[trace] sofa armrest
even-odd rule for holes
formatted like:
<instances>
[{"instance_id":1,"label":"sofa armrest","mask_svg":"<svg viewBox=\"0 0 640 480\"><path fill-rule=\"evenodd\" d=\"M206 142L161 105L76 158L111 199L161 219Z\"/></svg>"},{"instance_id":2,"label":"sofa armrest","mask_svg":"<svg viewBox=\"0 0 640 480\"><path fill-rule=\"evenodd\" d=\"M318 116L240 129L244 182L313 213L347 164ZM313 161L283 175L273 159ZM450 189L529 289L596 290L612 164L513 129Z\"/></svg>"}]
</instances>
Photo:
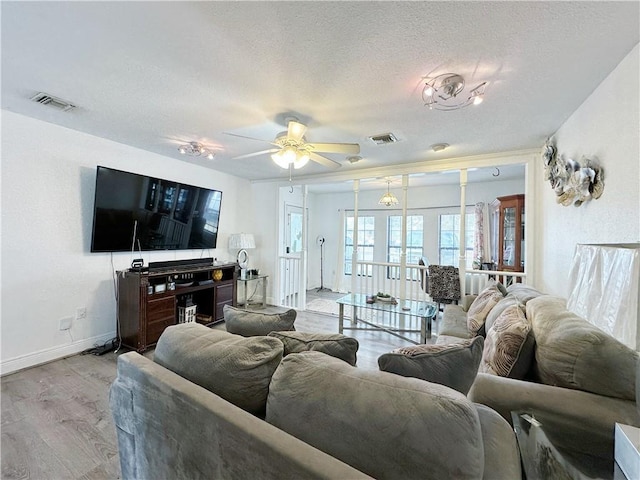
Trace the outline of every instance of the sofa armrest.
<instances>
[{"instance_id":1,"label":"sofa armrest","mask_svg":"<svg viewBox=\"0 0 640 480\"><path fill-rule=\"evenodd\" d=\"M467 396L471 401L491 407L512 424L511 411L523 411L541 415L553 420L553 424L562 424L563 438L559 440L568 445L589 438L588 448L592 449L592 454L599 455L606 449L613 448L614 429L616 422L640 427L640 417L635 402L576 390L531 382L500 377L494 375L479 373Z\"/></svg>"}]
</instances>

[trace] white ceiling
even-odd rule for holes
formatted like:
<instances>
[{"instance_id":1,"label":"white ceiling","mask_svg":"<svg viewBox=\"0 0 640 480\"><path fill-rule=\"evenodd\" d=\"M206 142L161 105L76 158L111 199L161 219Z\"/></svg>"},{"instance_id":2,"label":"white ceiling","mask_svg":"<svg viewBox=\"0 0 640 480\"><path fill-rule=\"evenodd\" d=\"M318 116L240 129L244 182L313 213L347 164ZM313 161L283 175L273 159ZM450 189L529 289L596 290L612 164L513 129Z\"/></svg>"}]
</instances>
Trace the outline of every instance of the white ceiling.
<instances>
[{"instance_id":1,"label":"white ceiling","mask_svg":"<svg viewBox=\"0 0 640 480\"><path fill-rule=\"evenodd\" d=\"M243 2L2 2L2 108L164 155L253 180L288 179L288 172L277 167L267 155L234 161L232 157L270 148L266 143L224 135L228 132L271 141L284 128L284 118L292 113L309 127L306 137L311 142L358 142L363 160L351 165L343 155L327 154L356 178L358 169L392 169L399 165L473 155L538 148L582 103L640 39L640 2L349 2ZM422 105L421 77L446 72L461 73L470 85L488 81L484 104L452 112L430 111ZM213 160L187 158L178 154L177 144L197 140L218 153ZM79 108L65 113L31 102L28 98L41 91L70 101ZM366 137L391 131L400 142L378 147ZM328 169L312 162L294 175L324 175ZM451 144L451 148L435 154L429 146L442 141ZM485 169L474 175L491 176L493 169Z\"/></svg>"}]
</instances>

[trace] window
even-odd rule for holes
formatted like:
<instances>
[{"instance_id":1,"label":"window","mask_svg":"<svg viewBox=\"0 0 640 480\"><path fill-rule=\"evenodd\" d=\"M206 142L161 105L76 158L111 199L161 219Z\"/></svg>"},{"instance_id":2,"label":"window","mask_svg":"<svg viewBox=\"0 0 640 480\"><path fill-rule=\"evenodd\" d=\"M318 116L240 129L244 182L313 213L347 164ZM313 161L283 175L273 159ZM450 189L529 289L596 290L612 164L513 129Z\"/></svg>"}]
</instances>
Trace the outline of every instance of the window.
<instances>
[{"instance_id":1,"label":"window","mask_svg":"<svg viewBox=\"0 0 640 480\"><path fill-rule=\"evenodd\" d=\"M211 233L217 234L217 229L218 227L222 192L216 191L207 192L207 194L204 206L204 211L202 215L205 220L204 230Z\"/></svg>"},{"instance_id":2,"label":"window","mask_svg":"<svg viewBox=\"0 0 640 480\"><path fill-rule=\"evenodd\" d=\"M440 216L439 239L439 263L442 265L458 266L459 250L460 214L444 214ZM465 243L466 263L466 268L471 268L473 260L473 246L474 240L475 214L465 214L466 226L465 233L466 239Z\"/></svg>"},{"instance_id":3,"label":"window","mask_svg":"<svg viewBox=\"0 0 640 480\"><path fill-rule=\"evenodd\" d=\"M374 238L375 220L373 216L363 216L358 218L358 244L359 260L366 261L373 261ZM354 217L347 217L345 220L345 244L344 271L346 275L352 275L352 259L354 247L353 243L354 229ZM366 266L366 276L372 276L372 265Z\"/></svg>"},{"instance_id":4,"label":"window","mask_svg":"<svg viewBox=\"0 0 640 480\"><path fill-rule=\"evenodd\" d=\"M424 236L423 219L423 215L411 215L407 217L407 223L406 230L407 234L406 247L406 264L417 264L423 253L423 240ZM388 232L387 261L390 263L400 263L400 256L402 248L402 216L388 216ZM390 275L388 271L388 279Z\"/></svg>"}]
</instances>

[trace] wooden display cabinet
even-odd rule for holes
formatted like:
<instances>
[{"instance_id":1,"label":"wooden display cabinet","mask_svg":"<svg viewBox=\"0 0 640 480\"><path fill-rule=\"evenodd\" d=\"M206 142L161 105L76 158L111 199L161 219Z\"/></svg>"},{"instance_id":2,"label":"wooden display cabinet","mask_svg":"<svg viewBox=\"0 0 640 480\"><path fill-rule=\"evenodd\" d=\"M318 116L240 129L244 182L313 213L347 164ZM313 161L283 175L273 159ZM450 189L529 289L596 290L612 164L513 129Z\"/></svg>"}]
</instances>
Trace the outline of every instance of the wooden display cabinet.
<instances>
[{"instance_id":1,"label":"wooden display cabinet","mask_svg":"<svg viewBox=\"0 0 640 480\"><path fill-rule=\"evenodd\" d=\"M223 311L224 305L237 305L237 294L236 290L237 264L225 264L216 266L177 268L140 272L127 270L118 272L118 330L122 340L122 344L139 352L143 352L148 348L155 345L166 327L179 323L178 309L191 305L196 305L196 320L206 325L212 325L224 320ZM214 280L214 274L218 269L223 273L215 275L219 280Z\"/></svg>"},{"instance_id":2,"label":"wooden display cabinet","mask_svg":"<svg viewBox=\"0 0 640 480\"><path fill-rule=\"evenodd\" d=\"M524 194L518 194L504 197L497 197L497 203L499 219L498 224L498 247L497 251L498 259L498 270L504 271L523 272L524 268L525 240L524 230L525 226L525 207L524 202L525 198Z\"/></svg>"}]
</instances>

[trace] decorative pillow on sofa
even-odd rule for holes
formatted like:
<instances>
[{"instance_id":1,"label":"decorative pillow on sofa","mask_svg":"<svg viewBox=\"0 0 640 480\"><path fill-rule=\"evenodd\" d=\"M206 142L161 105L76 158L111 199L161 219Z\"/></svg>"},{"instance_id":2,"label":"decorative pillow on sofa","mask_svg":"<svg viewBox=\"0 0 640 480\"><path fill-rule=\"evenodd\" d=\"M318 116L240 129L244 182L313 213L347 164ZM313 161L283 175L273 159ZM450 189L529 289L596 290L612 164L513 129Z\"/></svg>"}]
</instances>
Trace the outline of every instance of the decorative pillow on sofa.
<instances>
[{"instance_id":1,"label":"decorative pillow on sofa","mask_svg":"<svg viewBox=\"0 0 640 480\"><path fill-rule=\"evenodd\" d=\"M487 333L480 371L504 377L519 379L523 379L529 371L533 355L535 341L531 331L531 325L525 316L522 305L514 304L505 308L492 324Z\"/></svg>"},{"instance_id":2,"label":"decorative pillow on sofa","mask_svg":"<svg viewBox=\"0 0 640 480\"><path fill-rule=\"evenodd\" d=\"M472 336L478 334L485 322L487 315L491 310L505 295L506 291L502 285L498 282L490 281L473 302L469 308L467 315L467 326Z\"/></svg>"},{"instance_id":3,"label":"decorative pillow on sofa","mask_svg":"<svg viewBox=\"0 0 640 480\"><path fill-rule=\"evenodd\" d=\"M471 339L461 341L457 343L437 345L419 345L399 348L382 355L377 359L380 370L408 377L415 377L423 380L448 386L466 395L474 382L482 356L484 341L483 337L479 336Z\"/></svg>"},{"instance_id":4,"label":"decorative pillow on sofa","mask_svg":"<svg viewBox=\"0 0 640 480\"><path fill-rule=\"evenodd\" d=\"M220 330L211 329L197 323L186 323L167 327L161 336L154 351L154 361L168 369L214 393L248 412L260 415L264 414L270 381L273 374L283 357L283 343L276 338L263 336L246 338Z\"/></svg>"},{"instance_id":5,"label":"decorative pillow on sofa","mask_svg":"<svg viewBox=\"0 0 640 480\"><path fill-rule=\"evenodd\" d=\"M422 478L444 479L454 477L461 479L482 478L484 465L482 430L475 406L461 393L441 385L379 371L355 368L342 361L319 352L303 352L285 357L274 374L269 390L266 420L282 430L375 478L415 479Z\"/></svg>"},{"instance_id":6,"label":"decorative pillow on sofa","mask_svg":"<svg viewBox=\"0 0 640 480\"><path fill-rule=\"evenodd\" d=\"M226 329L230 333L241 335L246 337L253 336L265 336L274 331L295 331L294 324L297 313L295 309L290 309L282 313L268 314L240 309L229 305L225 305L223 311Z\"/></svg>"},{"instance_id":7,"label":"decorative pillow on sofa","mask_svg":"<svg viewBox=\"0 0 640 480\"><path fill-rule=\"evenodd\" d=\"M308 333L293 331L275 331L268 334L277 338L284 344L284 356L294 353L298 353L304 351L318 351L343 360L351 365L356 366L357 353L359 346L358 341L354 338L340 334L328 333Z\"/></svg>"}]
</instances>

